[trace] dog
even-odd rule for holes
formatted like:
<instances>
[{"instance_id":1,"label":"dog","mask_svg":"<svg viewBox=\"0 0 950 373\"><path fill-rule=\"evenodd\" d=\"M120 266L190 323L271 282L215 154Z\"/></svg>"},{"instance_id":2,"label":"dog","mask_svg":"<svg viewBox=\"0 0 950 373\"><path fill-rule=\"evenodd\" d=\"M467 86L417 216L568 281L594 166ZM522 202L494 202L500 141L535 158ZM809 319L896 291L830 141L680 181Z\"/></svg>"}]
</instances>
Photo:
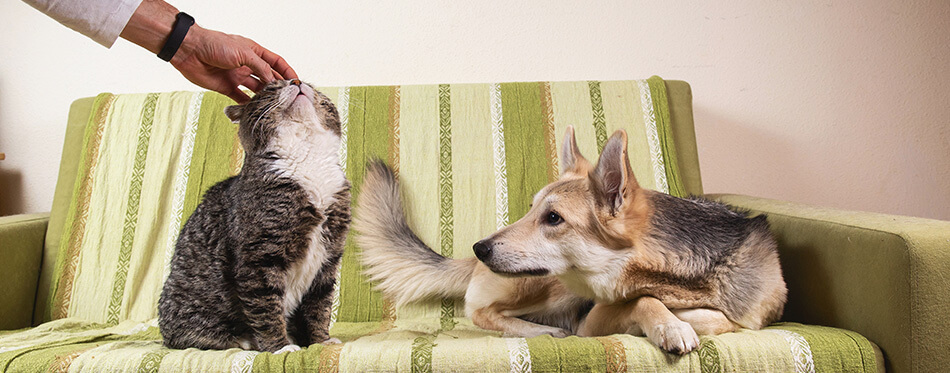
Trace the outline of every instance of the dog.
<instances>
[{"instance_id":1,"label":"dog","mask_svg":"<svg viewBox=\"0 0 950 373\"><path fill-rule=\"evenodd\" d=\"M376 159L367 163L367 170L355 210L353 226L356 242L362 249L361 259L365 274L388 299L398 306L420 301L444 298L453 299L464 299L466 316L471 318L474 324L484 329L499 331L509 336L528 337L543 335L562 337L575 334L584 316L594 306L592 301L569 292L563 284L554 277L526 277L529 273L496 274L475 258L458 259L446 258L430 249L410 228L403 211L398 183L392 171L383 161Z\"/></svg>"},{"instance_id":2,"label":"dog","mask_svg":"<svg viewBox=\"0 0 950 373\"><path fill-rule=\"evenodd\" d=\"M699 346L698 334L720 334L741 328L758 329L780 318L787 294L778 259L776 244L764 216L751 217L717 202L696 198L684 199L640 188L628 161L626 132L617 130L606 143L595 167L580 154L571 127L567 129L561 152L561 177L538 192L527 215L472 246L478 261L447 259L428 249L409 229L402 214L396 182L379 162L370 166L354 227L359 232L366 272L382 292L399 304L429 298L446 297L465 299L467 313L479 327L525 336L541 334L595 336L623 333L644 335L665 351L684 354ZM588 310L591 298L597 303Z\"/></svg>"},{"instance_id":3,"label":"dog","mask_svg":"<svg viewBox=\"0 0 950 373\"><path fill-rule=\"evenodd\" d=\"M623 333L647 336L654 344L669 352L684 354L699 346L698 334L719 334L743 328L759 329L781 318L787 295L775 241L765 216L748 217L748 213L734 210L723 204L699 198L682 199L640 187L632 172L627 153L627 136L624 130L617 131L608 139L595 167L580 154L571 128L567 129L561 153L562 175L535 195L531 209L523 218L474 244L476 257L494 273L509 274L548 275L556 277L571 291L596 303L576 331L579 336L596 336Z\"/></svg>"}]
</instances>

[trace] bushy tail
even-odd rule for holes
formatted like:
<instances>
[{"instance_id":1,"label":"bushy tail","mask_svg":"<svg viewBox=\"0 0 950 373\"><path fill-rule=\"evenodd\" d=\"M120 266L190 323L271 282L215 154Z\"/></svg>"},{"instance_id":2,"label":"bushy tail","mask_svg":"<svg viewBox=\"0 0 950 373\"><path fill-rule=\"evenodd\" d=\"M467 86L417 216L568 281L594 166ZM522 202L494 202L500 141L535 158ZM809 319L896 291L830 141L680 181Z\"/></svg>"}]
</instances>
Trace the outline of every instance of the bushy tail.
<instances>
[{"instance_id":1,"label":"bushy tail","mask_svg":"<svg viewBox=\"0 0 950 373\"><path fill-rule=\"evenodd\" d=\"M356 241L362 249L362 260L365 274L373 281L377 282L377 288L398 305L426 299L443 298L463 298L476 263L476 259L453 259L444 257L432 250L416 236L407 223L400 198L399 187L392 170L381 160L375 159L367 164L366 174L357 202L353 227L357 234Z\"/></svg>"}]
</instances>

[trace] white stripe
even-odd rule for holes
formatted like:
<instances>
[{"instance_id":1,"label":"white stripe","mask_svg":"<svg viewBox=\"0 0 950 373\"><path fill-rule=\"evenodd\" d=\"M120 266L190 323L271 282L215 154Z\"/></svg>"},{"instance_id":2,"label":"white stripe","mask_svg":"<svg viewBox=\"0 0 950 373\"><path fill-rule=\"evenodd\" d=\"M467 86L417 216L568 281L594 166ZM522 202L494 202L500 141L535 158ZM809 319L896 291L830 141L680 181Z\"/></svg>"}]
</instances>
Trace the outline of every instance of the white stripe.
<instances>
[{"instance_id":1,"label":"white stripe","mask_svg":"<svg viewBox=\"0 0 950 373\"><path fill-rule=\"evenodd\" d=\"M171 215L169 221L166 244L163 280L167 278L170 271L171 260L180 231L184 200L187 187L198 121L204 92L197 92L192 98L186 120L186 125L178 158L178 163L175 180L175 193L173 199Z\"/></svg>"},{"instance_id":2,"label":"white stripe","mask_svg":"<svg viewBox=\"0 0 950 373\"><path fill-rule=\"evenodd\" d=\"M778 329L766 329L765 331L777 334L782 335L789 344L792 356L795 361L796 372L803 373L814 373L815 369L812 354L809 343L800 335L790 331Z\"/></svg>"},{"instance_id":3,"label":"white stripe","mask_svg":"<svg viewBox=\"0 0 950 373\"><path fill-rule=\"evenodd\" d=\"M349 100L350 87L341 87L339 91L339 95L337 108L340 120L341 134L340 150L339 155L341 168L346 172L347 162L347 138L349 107Z\"/></svg>"},{"instance_id":4,"label":"white stripe","mask_svg":"<svg viewBox=\"0 0 950 373\"><path fill-rule=\"evenodd\" d=\"M645 80L637 80L640 92L642 110L644 117L644 122L646 127L647 137L655 179L655 186L657 191L669 193L669 187L667 181L663 154L659 139L655 112L654 110L652 97L648 82Z\"/></svg>"},{"instance_id":5,"label":"white stripe","mask_svg":"<svg viewBox=\"0 0 950 373\"><path fill-rule=\"evenodd\" d=\"M257 351L242 351L237 353L232 361L230 369L230 373L248 373L252 372L254 358L260 353Z\"/></svg>"},{"instance_id":6,"label":"white stripe","mask_svg":"<svg viewBox=\"0 0 950 373\"><path fill-rule=\"evenodd\" d=\"M494 163L496 198L496 228L500 229L508 224L508 194L506 158L504 132L500 86L497 82L490 85L490 109L492 124L492 131Z\"/></svg>"},{"instance_id":7,"label":"white stripe","mask_svg":"<svg viewBox=\"0 0 950 373\"><path fill-rule=\"evenodd\" d=\"M532 370L530 353L525 338L505 338L505 340L509 355L510 367L510 372L515 373L524 373L531 372Z\"/></svg>"},{"instance_id":8,"label":"white stripe","mask_svg":"<svg viewBox=\"0 0 950 373\"><path fill-rule=\"evenodd\" d=\"M349 99L350 87L340 87L337 108L340 120L341 132L341 136L339 156L340 164L341 168L345 173L347 165L347 140L349 109ZM338 266L332 297L330 322L329 324L328 331L336 322L340 306L339 291L341 276L340 268Z\"/></svg>"}]
</instances>

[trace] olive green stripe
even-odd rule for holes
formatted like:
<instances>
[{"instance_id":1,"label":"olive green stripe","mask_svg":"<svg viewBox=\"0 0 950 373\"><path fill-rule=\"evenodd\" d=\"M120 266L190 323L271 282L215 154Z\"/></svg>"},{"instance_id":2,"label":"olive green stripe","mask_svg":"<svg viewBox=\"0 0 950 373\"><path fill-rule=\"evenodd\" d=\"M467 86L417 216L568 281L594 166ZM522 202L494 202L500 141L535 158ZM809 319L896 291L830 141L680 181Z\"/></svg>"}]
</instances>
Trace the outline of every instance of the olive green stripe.
<instances>
[{"instance_id":1,"label":"olive green stripe","mask_svg":"<svg viewBox=\"0 0 950 373\"><path fill-rule=\"evenodd\" d=\"M592 123L595 130L598 152L603 148L607 141L606 124L601 88L599 81L590 81L588 82L590 93L592 116Z\"/></svg>"},{"instance_id":2,"label":"olive green stripe","mask_svg":"<svg viewBox=\"0 0 950 373\"><path fill-rule=\"evenodd\" d=\"M432 372L432 350L434 343L435 335L419 336L413 340L411 355L411 373L427 373Z\"/></svg>"},{"instance_id":3,"label":"olive green stripe","mask_svg":"<svg viewBox=\"0 0 950 373\"><path fill-rule=\"evenodd\" d=\"M103 131L108 114L117 96L107 93L103 93L96 97L91 116L85 130L82 148L82 162L79 167L74 188L72 195L77 197L71 201L69 212L64 223L66 229L62 235L68 239L61 240L58 259L58 267L54 275L55 287L50 293L51 315L51 319L67 318L73 282L81 245L85 231L85 225L88 214L89 202L92 193L93 175L98 159Z\"/></svg>"},{"instance_id":4,"label":"olive green stripe","mask_svg":"<svg viewBox=\"0 0 950 373\"><path fill-rule=\"evenodd\" d=\"M697 352L699 355L700 361L700 368L702 373L718 373L723 371L723 367L721 357L717 346L714 339L708 339L702 342Z\"/></svg>"},{"instance_id":5,"label":"olive green stripe","mask_svg":"<svg viewBox=\"0 0 950 373\"><path fill-rule=\"evenodd\" d=\"M375 87L354 87L350 88L348 125L347 164L346 173L352 185L351 192L352 201L357 202L364 177L366 161L373 157L384 159L390 158L392 129L390 122L389 104L391 91L390 87L379 86ZM338 322L355 322L378 321L382 319L383 303L381 294L373 289L372 285L364 275L359 257L361 250L353 240L353 235L348 235L342 260L340 280L340 308Z\"/></svg>"},{"instance_id":6,"label":"olive green stripe","mask_svg":"<svg viewBox=\"0 0 950 373\"><path fill-rule=\"evenodd\" d=\"M452 149L451 96L451 87L447 84L440 84L439 89L439 121L440 125L439 132L439 183L440 205L440 217L439 221L441 254L446 257L453 257L454 230L453 209ZM455 310L454 299L442 299L441 304L441 313L440 322L443 330L452 330L456 324L453 319Z\"/></svg>"},{"instance_id":7,"label":"olive green stripe","mask_svg":"<svg viewBox=\"0 0 950 373\"><path fill-rule=\"evenodd\" d=\"M543 141L545 128L542 116L540 92L537 83L506 83L500 85L501 92L507 174L509 223L519 219L528 211L533 195L548 183L549 160L544 145L538 141Z\"/></svg>"},{"instance_id":8,"label":"olive green stripe","mask_svg":"<svg viewBox=\"0 0 950 373\"><path fill-rule=\"evenodd\" d=\"M200 202L206 190L215 184L230 177L232 166L230 160L234 152L234 139L237 135L238 127L222 114L225 107L235 103L230 98L213 92L207 92L202 98L201 107L194 141L193 150L181 220L182 227Z\"/></svg>"},{"instance_id":9,"label":"olive green stripe","mask_svg":"<svg viewBox=\"0 0 950 373\"><path fill-rule=\"evenodd\" d=\"M131 257L132 245L136 231L142 187L145 171L145 163L147 158L150 138L155 114L155 110L159 95L155 93L151 93L146 96L141 116L141 122L138 134L138 140L129 188L129 196L123 228L123 232L116 264L117 268L113 283L113 289L108 308L107 322L114 325L119 323L119 309L123 298Z\"/></svg>"},{"instance_id":10,"label":"olive green stripe","mask_svg":"<svg viewBox=\"0 0 950 373\"><path fill-rule=\"evenodd\" d=\"M576 337L556 338L549 336L542 336L527 339L531 362L532 371L541 372L606 372L608 368L605 353L605 349L601 342L594 338L580 338Z\"/></svg>"},{"instance_id":11,"label":"olive green stripe","mask_svg":"<svg viewBox=\"0 0 950 373\"><path fill-rule=\"evenodd\" d=\"M807 341L813 360L815 371L857 372L876 371L876 360L871 343L864 337L854 332L842 329L793 323L780 323L768 328L786 330L798 334Z\"/></svg>"},{"instance_id":12,"label":"olive green stripe","mask_svg":"<svg viewBox=\"0 0 950 373\"><path fill-rule=\"evenodd\" d=\"M172 351L163 347L161 350L150 352L145 355L142 359L137 369L137 373L153 373L158 372L161 365L161 362L165 356L169 354Z\"/></svg>"},{"instance_id":13,"label":"olive green stripe","mask_svg":"<svg viewBox=\"0 0 950 373\"><path fill-rule=\"evenodd\" d=\"M656 120L657 131L663 155L663 161L667 178L667 182L669 190L668 193L674 196L683 197L687 197L687 193L680 173L671 124L669 105L665 82L658 76L653 76L647 80L652 98Z\"/></svg>"}]
</instances>

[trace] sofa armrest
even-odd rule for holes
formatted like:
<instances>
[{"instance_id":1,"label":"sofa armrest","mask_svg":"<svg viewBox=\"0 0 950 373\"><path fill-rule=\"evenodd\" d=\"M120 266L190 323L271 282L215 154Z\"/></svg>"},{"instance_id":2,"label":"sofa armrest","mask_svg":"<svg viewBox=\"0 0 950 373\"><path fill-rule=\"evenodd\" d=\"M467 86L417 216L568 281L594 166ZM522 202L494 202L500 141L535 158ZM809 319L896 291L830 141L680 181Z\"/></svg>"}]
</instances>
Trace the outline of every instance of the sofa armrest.
<instances>
[{"instance_id":1,"label":"sofa armrest","mask_svg":"<svg viewBox=\"0 0 950 373\"><path fill-rule=\"evenodd\" d=\"M783 319L843 328L859 332L880 346L885 356L887 371L938 371L950 366L950 354L946 353L946 336L950 335L950 251L950 222L900 216L809 207L792 203L738 195L711 195L710 198L758 213L765 213L778 240L783 272L790 292Z\"/></svg>"},{"instance_id":2,"label":"sofa armrest","mask_svg":"<svg viewBox=\"0 0 950 373\"><path fill-rule=\"evenodd\" d=\"M34 305L46 232L49 219L49 213L18 215L0 217L0 278L0 330L17 329L31 326Z\"/></svg>"}]
</instances>

